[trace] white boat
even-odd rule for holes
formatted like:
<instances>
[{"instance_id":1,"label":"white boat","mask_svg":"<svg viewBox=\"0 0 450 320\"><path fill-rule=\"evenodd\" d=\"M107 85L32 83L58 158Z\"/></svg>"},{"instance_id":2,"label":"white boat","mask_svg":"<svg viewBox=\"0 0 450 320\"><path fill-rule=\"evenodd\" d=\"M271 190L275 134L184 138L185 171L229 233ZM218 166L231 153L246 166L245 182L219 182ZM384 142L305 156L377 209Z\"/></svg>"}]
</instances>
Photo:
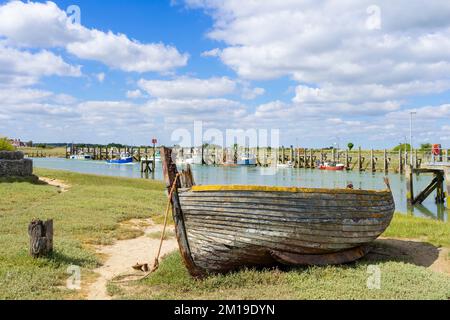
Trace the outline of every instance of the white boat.
<instances>
[{"instance_id":1,"label":"white boat","mask_svg":"<svg viewBox=\"0 0 450 320\"><path fill-rule=\"evenodd\" d=\"M202 159L201 155L193 155L195 156L183 159L177 159L176 162L177 165L188 165L186 164L193 165L201 165L202 163Z\"/></svg>"},{"instance_id":2,"label":"white boat","mask_svg":"<svg viewBox=\"0 0 450 320\"><path fill-rule=\"evenodd\" d=\"M81 154L77 155L71 155L70 158L72 160L93 160L93 159L92 155L86 154Z\"/></svg>"},{"instance_id":3,"label":"white boat","mask_svg":"<svg viewBox=\"0 0 450 320\"><path fill-rule=\"evenodd\" d=\"M277 168L283 169L284 168L293 168L294 166L294 164L290 161L288 161L288 162L284 164L280 163L277 164Z\"/></svg>"},{"instance_id":4,"label":"white boat","mask_svg":"<svg viewBox=\"0 0 450 320\"><path fill-rule=\"evenodd\" d=\"M247 156L242 156L238 159L237 164L238 165L251 166L255 166L257 165L257 161L255 156L253 155L245 155Z\"/></svg>"}]
</instances>

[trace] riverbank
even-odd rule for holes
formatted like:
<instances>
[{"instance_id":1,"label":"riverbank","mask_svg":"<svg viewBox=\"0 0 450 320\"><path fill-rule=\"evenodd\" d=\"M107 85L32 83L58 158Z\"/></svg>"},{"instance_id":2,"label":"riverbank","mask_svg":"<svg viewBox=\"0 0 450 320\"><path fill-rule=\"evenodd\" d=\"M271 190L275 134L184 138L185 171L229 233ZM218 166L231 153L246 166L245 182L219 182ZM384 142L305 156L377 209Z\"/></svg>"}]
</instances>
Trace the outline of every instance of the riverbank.
<instances>
[{"instance_id":1,"label":"riverbank","mask_svg":"<svg viewBox=\"0 0 450 320\"><path fill-rule=\"evenodd\" d=\"M0 183L0 299L84 299L88 297L90 287L99 277L95 270L105 264L113 253L106 249L113 244L121 245L120 239L139 239L145 233L125 222L134 219L143 220L151 218L155 224L161 224L166 201L163 184L157 181L100 176L42 169L35 169L37 176L48 178L47 182L56 181L55 185L13 181ZM432 267L437 261L448 265L449 253L439 246L450 247L450 224L442 222L396 215L392 224L385 235L396 240L382 240L377 244L376 253L355 264L322 268L301 268L289 270L246 270L223 276L214 276L202 281L194 281L187 274L176 251L163 260L159 270L146 280L122 284L108 283L108 293L117 299L129 298L152 299L178 298L259 299L298 299L302 298L323 299L361 298L366 299L445 299L450 297L450 276L442 272L433 271ZM42 219L53 218L55 222L55 253L49 258L34 260L28 256L28 223L35 217ZM380 267L382 279L380 290L369 290L366 285L368 264ZM65 285L68 278L67 268L72 265L81 266L81 290L68 290ZM414 259L414 252L428 252L427 256L422 259ZM421 241L408 244L417 250L404 249L412 237ZM446 251L448 257L441 257Z\"/></svg>"}]
</instances>

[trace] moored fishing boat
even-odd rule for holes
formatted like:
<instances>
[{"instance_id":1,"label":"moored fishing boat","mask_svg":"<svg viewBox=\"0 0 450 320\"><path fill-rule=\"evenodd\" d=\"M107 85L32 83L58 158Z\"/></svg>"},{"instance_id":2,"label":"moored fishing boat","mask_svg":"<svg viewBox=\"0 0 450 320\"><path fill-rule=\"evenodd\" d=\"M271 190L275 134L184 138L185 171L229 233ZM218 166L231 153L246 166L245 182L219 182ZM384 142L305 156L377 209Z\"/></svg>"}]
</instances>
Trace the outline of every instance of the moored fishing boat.
<instances>
[{"instance_id":1,"label":"moored fishing boat","mask_svg":"<svg viewBox=\"0 0 450 320\"><path fill-rule=\"evenodd\" d=\"M256 166L257 164L257 160L255 156L247 154L248 155L242 156L240 157L237 162L237 165L246 166Z\"/></svg>"},{"instance_id":2,"label":"moored fishing boat","mask_svg":"<svg viewBox=\"0 0 450 320\"><path fill-rule=\"evenodd\" d=\"M330 163L326 162L322 164L320 164L319 168L320 170L337 171L342 171L345 169L345 165L344 164L336 163Z\"/></svg>"},{"instance_id":3,"label":"moored fishing boat","mask_svg":"<svg viewBox=\"0 0 450 320\"><path fill-rule=\"evenodd\" d=\"M70 158L72 160L93 160L93 159L92 155L86 154L79 154L75 155L71 155Z\"/></svg>"},{"instance_id":4,"label":"moored fishing boat","mask_svg":"<svg viewBox=\"0 0 450 320\"><path fill-rule=\"evenodd\" d=\"M132 164L133 162L133 158L130 154L126 153L121 153L120 157L117 159L115 159L107 160L107 163L112 164Z\"/></svg>"},{"instance_id":5,"label":"moored fishing boat","mask_svg":"<svg viewBox=\"0 0 450 320\"><path fill-rule=\"evenodd\" d=\"M392 218L395 207L392 194L389 188L381 191L344 189L326 189L223 185L217 186L195 186L190 171L177 173L176 165L172 162L170 149L162 148L162 154L164 178L168 187L176 183L177 187L171 198L178 242L185 265L193 276L203 276L209 273L218 273L227 272L245 266L271 266L279 264L292 265L317 265L346 263L359 259L367 253L367 246L386 230Z\"/></svg>"}]
</instances>

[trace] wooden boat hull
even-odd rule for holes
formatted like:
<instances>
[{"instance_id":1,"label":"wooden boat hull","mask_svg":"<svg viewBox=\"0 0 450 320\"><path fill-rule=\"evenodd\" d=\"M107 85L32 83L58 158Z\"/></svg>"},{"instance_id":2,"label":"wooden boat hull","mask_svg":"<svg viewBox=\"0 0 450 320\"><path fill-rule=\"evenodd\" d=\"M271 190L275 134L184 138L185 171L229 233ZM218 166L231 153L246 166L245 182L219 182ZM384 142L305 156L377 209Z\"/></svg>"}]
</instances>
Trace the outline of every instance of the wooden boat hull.
<instances>
[{"instance_id":1,"label":"wooden boat hull","mask_svg":"<svg viewBox=\"0 0 450 320\"><path fill-rule=\"evenodd\" d=\"M303 261L295 264L309 264L304 256L312 255L321 256L362 248L383 233L391 221L395 209L392 194L388 192L359 192L359 190L334 190L330 195L330 190L310 189L280 188L257 187L233 186L206 187L194 187L191 191L180 193L179 197L184 219L187 238L192 258L196 265L206 272L224 272L244 266L266 266L275 265L283 254L293 254ZM353 261L363 255L351 255ZM325 263L333 263L333 259L325 259ZM287 260L285 264L294 264Z\"/></svg>"},{"instance_id":2,"label":"wooden boat hull","mask_svg":"<svg viewBox=\"0 0 450 320\"><path fill-rule=\"evenodd\" d=\"M171 149L162 148L163 160L163 173L168 189L175 183L177 187L171 196L175 228L181 254L184 262L192 276L201 277L211 273L223 273L246 266L273 266L281 263L286 265L337 264L353 261L367 254L366 246L385 231L392 219L395 207L391 190L371 191L347 189L320 189L250 186L194 186L192 174L189 169L179 174L171 158Z\"/></svg>"}]
</instances>

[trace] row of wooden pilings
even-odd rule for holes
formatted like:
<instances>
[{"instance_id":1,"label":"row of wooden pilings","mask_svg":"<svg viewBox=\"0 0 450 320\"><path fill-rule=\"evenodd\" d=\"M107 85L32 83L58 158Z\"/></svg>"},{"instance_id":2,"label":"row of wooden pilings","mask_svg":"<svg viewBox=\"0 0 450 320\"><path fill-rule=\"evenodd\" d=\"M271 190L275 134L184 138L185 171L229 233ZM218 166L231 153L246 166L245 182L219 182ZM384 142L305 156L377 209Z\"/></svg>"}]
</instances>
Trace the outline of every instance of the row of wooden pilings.
<instances>
[{"instance_id":1,"label":"row of wooden pilings","mask_svg":"<svg viewBox=\"0 0 450 320\"><path fill-rule=\"evenodd\" d=\"M153 157L154 151L153 147L125 147L121 148L113 147L80 147L73 145L75 146L66 146L66 158L70 158L71 155L87 154L91 155L93 160L110 160L114 158L122 153L127 153L134 157L134 161L140 161L146 159L150 159Z\"/></svg>"},{"instance_id":2,"label":"row of wooden pilings","mask_svg":"<svg viewBox=\"0 0 450 320\"><path fill-rule=\"evenodd\" d=\"M433 158L431 151L421 151L417 150L413 151L412 158L410 152L406 151L372 150L363 150L359 148L353 151L349 150L323 149L289 148L282 147L278 149L262 148L235 148L227 149L210 147L205 150L203 149L197 153L201 152L204 164L209 165L220 165L227 162L236 162L239 155L245 155L252 154L256 156L257 165L265 167L274 165L274 162L285 164L289 162L296 168L317 168L321 163L328 162L342 163L349 170L353 170L369 172L391 172L404 173L407 165L411 165L411 159L413 167L418 168L423 164L434 160L446 161L450 160L448 150L444 150L439 158ZM193 151L179 148L177 154L182 156L188 152L192 155Z\"/></svg>"},{"instance_id":3,"label":"row of wooden pilings","mask_svg":"<svg viewBox=\"0 0 450 320\"><path fill-rule=\"evenodd\" d=\"M411 155L409 151L371 150L364 150L360 148L354 150L321 149L291 148L246 148L242 147L226 148L210 146L194 148L174 148L181 157L187 155L200 154L205 165L219 165L231 162L236 163L240 156L250 154L256 157L257 165L265 167L272 166L276 163L284 164L290 162L294 168L316 168L320 163L327 162L343 163L347 170L352 170L370 172L393 172L404 173L406 165L411 165ZM67 148L66 158L69 158L71 154L79 154L83 153L92 155L94 160L109 160L121 153L126 152L133 156L136 162L146 159L152 159L154 151L153 147L130 147L124 148L90 147L80 148L73 146ZM423 164L434 160L430 150L424 151L414 150L412 158L412 164L414 168L419 168ZM443 150L439 160L450 161L448 150Z\"/></svg>"}]
</instances>

